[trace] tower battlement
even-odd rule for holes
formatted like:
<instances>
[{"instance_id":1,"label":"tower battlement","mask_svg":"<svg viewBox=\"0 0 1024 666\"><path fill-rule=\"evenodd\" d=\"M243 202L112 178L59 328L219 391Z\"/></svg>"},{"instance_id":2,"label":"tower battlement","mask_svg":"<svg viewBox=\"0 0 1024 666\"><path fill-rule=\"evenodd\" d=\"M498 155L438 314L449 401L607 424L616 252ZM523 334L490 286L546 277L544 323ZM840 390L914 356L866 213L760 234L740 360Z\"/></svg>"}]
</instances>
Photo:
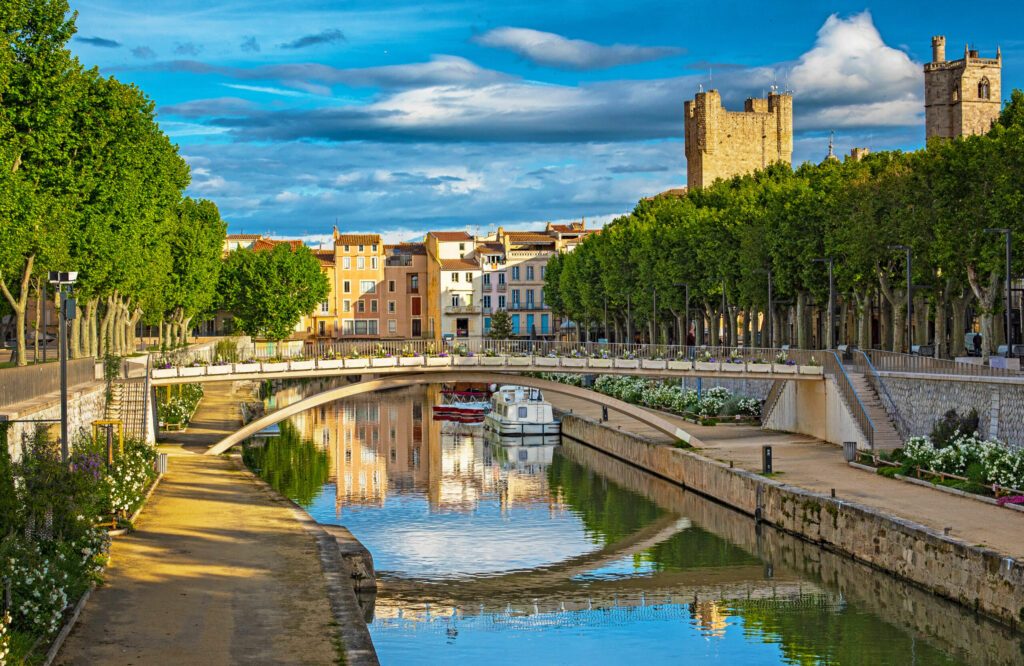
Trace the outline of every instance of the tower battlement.
<instances>
[{"instance_id":1,"label":"tower battlement","mask_svg":"<svg viewBox=\"0 0 1024 666\"><path fill-rule=\"evenodd\" d=\"M925 90L926 138L938 137L949 138L960 136L986 133L998 118L1001 106L1001 50L997 48L996 58L981 58L979 51L965 46L962 59L946 61L946 42L944 36L933 36L932 41L932 61L924 64Z\"/></svg>"},{"instance_id":2,"label":"tower battlement","mask_svg":"<svg viewBox=\"0 0 1024 666\"><path fill-rule=\"evenodd\" d=\"M791 162L793 145L792 94L771 92L767 98L747 98L742 113L724 110L719 92L713 89L706 92L698 92L693 99L684 103L685 150L687 161L687 185L691 188L705 187L720 178L724 179L763 168L777 161Z\"/></svg>"}]
</instances>

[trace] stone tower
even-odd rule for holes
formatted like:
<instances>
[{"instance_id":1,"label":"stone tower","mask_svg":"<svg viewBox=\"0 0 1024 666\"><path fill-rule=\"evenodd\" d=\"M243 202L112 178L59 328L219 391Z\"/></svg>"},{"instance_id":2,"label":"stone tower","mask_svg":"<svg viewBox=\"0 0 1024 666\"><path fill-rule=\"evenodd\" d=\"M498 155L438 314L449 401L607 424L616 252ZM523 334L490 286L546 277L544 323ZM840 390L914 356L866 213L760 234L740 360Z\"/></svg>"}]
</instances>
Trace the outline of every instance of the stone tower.
<instances>
[{"instance_id":1,"label":"stone tower","mask_svg":"<svg viewBox=\"0 0 1024 666\"><path fill-rule=\"evenodd\" d=\"M777 161L791 163L793 144L792 95L773 92L766 98L750 98L745 101L743 112L729 112L722 107L721 98L717 90L697 92L694 100L684 102L685 149L687 161L687 188L702 188L720 178L724 179L763 168Z\"/></svg>"},{"instance_id":2,"label":"stone tower","mask_svg":"<svg viewBox=\"0 0 1024 666\"><path fill-rule=\"evenodd\" d=\"M986 133L998 118L1001 107L1001 50L997 48L995 59L980 58L978 51L965 47L963 59L951 61L945 60L945 36L934 36L932 40L932 61L924 65L926 126L926 138L938 137L951 138L959 136Z\"/></svg>"}]
</instances>

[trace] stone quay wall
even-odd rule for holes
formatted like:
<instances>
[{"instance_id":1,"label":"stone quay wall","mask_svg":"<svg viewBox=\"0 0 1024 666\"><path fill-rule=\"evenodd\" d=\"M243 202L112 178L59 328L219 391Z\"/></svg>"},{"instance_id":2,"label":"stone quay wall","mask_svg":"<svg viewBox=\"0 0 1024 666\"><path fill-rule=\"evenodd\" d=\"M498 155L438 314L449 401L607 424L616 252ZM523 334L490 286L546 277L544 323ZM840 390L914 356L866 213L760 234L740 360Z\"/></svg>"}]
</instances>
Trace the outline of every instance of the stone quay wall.
<instances>
[{"instance_id":1,"label":"stone quay wall","mask_svg":"<svg viewBox=\"0 0 1024 666\"><path fill-rule=\"evenodd\" d=\"M1024 384L1008 381L999 381L976 377L952 377L937 379L924 379L905 374L884 371L880 374L898 412L897 424L903 437L929 435L935 422L951 408L962 414L973 408L979 413L979 432L983 436L1006 442L1011 448L1024 448Z\"/></svg>"},{"instance_id":2,"label":"stone quay wall","mask_svg":"<svg viewBox=\"0 0 1024 666\"><path fill-rule=\"evenodd\" d=\"M92 421L104 418L105 396L105 386L101 381L68 389L69 440L73 443L80 433L90 434ZM59 439L60 427L60 393L49 395L0 409L0 413L12 421L27 420L53 420L57 422L39 424L38 427L50 428L54 437ZM20 422L11 424L7 439L8 447L12 460L17 461L21 460L23 439L32 436L36 428L37 424Z\"/></svg>"},{"instance_id":3,"label":"stone quay wall","mask_svg":"<svg viewBox=\"0 0 1024 666\"><path fill-rule=\"evenodd\" d=\"M784 484L680 449L607 427L592 420L570 415L562 419L562 434L695 491L715 499L778 528L912 582L940 596L962 604L1013 627L1024 622L1024 564L988 549L974 547L927 528L858 504Z\"/></svg>"}]
</instances>

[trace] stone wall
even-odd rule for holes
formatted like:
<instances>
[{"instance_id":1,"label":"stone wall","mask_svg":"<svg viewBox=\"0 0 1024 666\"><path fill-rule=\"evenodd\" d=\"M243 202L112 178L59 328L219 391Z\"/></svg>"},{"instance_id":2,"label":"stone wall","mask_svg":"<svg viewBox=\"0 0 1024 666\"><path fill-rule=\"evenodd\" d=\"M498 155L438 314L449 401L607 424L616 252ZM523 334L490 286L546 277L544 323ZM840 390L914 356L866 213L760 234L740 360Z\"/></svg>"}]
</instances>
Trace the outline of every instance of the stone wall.
<instances>
[{"instance_id":1,"label":"stone wall","mask_svg":"<svg viewBox=\"0 0 1024 666\"><path fill-rule=\"evenodd\" d=\"M999 439L1013 448L1024 448L1024 385L1017 383L987 381L977 378L922 379L897 373L881 372L881 377L896 407L901 434L905 436L928 435L937 420L951 408L963 413L973 408L977 410L980 417L979 430L982 436Z\"/></svg>"},{"instance_id":2,"label":"stone wall","mask_svg":"<svg viewBox=\"0 0 1024 666\"><path fill-rule=\"evenodd\" d=\"M766 417L763 424L765 429L808 435L835 444L851 441L858 442L858 448L868 448L867 440L850 411L833 379L829 378L820 382L787 381L779 398L771 412Z\"/></svg>"},{"instance_id":3,"label":"stone wall","mask_svg":"<svg viewBox=\"0 0 1024 666\"><path fill-rule=\"evenodd\" d=\"M101 381L70 389L68 398L69 414L69 439L73 442L80 432L90 433L93 420L102 419L104 415L105 398L104 385ZM59 422L41 426L51 428L55 438L59 439L60 425L60 405L59 394L51 394L32 401L11 406L0 411L10 420L45 419L52 419ZM13 423L8 434L8 446L13 460L20 460L22 448L21 444L24 436L30 436L35 430L35 423Z\"/></svg>"},{"instance_id":4,"label":"stone wall","mask_svg":"<svg viewBox=\"0 0 1024 666\"><path fill-rule=\"evenodd\" d=\"M745 379L728 379L684 377L679 380L681 385L685 389L692 389L696 390L699 384L703 392L714 387L723 387L740 396L756 398L761 401L765 399L773 382L769 380Z\"/></svg>"},{"instance_id":5,"label":"stone wall","mask_svg":"<svg viewBox=\"0 0 1024 666\"><path fill-rule=\"evenodd\" d=\"M976 610L1013 627L1024 621L1024 565L991 550L971 546L917 524L893 517L865 506L797 488L683 450L615 430L579 416L565 416L562 421L562 434L662 477L713 498L783 530L829 548L921 586L938 595Z\"/></svg>"}]
</instances>

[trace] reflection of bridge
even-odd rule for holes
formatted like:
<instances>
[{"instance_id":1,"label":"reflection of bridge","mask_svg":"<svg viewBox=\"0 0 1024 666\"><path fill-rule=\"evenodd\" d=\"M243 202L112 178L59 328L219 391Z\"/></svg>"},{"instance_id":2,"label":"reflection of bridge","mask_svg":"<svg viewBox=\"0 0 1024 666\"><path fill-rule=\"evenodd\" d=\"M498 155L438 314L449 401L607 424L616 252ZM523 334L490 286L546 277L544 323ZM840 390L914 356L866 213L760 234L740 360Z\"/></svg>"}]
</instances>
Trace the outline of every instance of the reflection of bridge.
<instances>
[{"instance_id":1,"label":"reflection of bridge","mask_svg":"<svg viewBox=\"0 0 1024 666\"><path fill-rule=\"evenodd\" d=\"M474 371L453 368L442 375L432 372L424 372L364 380L341 387L330 389L288 405L251 422L208 449L207 454L218 454L224 452L260 431L289 417L330 402L364 393L408 386L431 384L440 380L475 383L487 383L506 381L505 377L498 373ZM553 393L560 393L601 405L625 414L652 427L674 439L697 445L701 442L663 417L642 408L591 390L529 376L520 376L515 379L517 384L538 388Z\"/></svg>"}]
</instances>

